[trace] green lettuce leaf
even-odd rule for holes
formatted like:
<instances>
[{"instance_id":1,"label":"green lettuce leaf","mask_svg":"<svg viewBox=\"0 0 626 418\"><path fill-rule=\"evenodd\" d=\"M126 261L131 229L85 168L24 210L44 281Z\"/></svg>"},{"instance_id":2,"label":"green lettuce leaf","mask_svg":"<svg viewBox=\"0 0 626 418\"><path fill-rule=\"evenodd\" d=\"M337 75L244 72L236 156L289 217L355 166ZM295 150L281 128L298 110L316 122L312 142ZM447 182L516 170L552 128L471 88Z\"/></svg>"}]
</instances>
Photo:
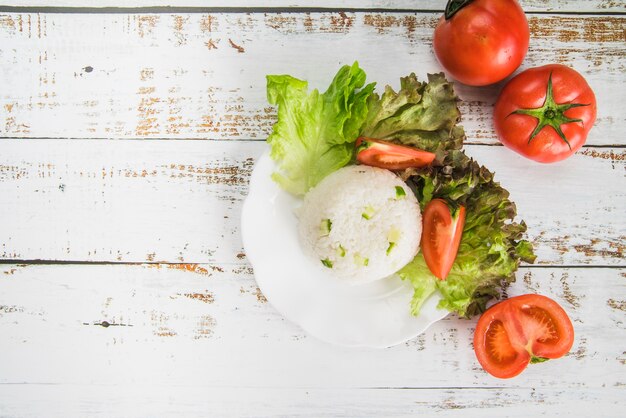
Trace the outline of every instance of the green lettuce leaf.
<instances>
[{"instance_id":1,"label":"green lettuce leaf","mask_svg":"<svg viewBox=\"0 0 626 418\"><path fill-rule=\"evenodd\" d=\"M443 297L438 306L468 318L485 310L488 300L499 296L499 288L514 280L514 274L521 261L533 262L534 258L531 244L521 239L526 227L524 223L513 223L516 212L515 206L509 199L509 193L493 180L493 174L465 155L461 150L465 136L463 128L457 124L461 116L457 106L458 99L450 82L441 73L428 75L428 82L419 82L414 74L402 78L398 92L387 86L382 96L372 94L368 101L369 110L361 135L382 139L436 153L437 157L429 168L407 170L400 174L417 196L422 209L434 198L444 198L453 208L463 204L466 208L466 221L460 247L453 268L445 281L438 280L429 270L422 255L418 254L413 261L398 272L400 277L411 282L414 288L414 295L411 304L411 312L416 316L426 299L438 289Z\"/></svg>"},{"instance_id":2,"label":"green lettuce leaf","mask_svg":"<svg viewBox=\"0 0 626 418\"><path fill-rule=\"evenodd\" d=\"M400 90L396 93L390 86L386 87L384 93L380 97L376 94L372 94L368 101L369 112L360 135L412 146L437 154L436 162L442 162L448 151L461 148L465 136L463 128L456 125L461 116L457 105L458 99L454 91L452 83L448 82L442 73L428 75L428 82L419 82L414 73L400 79Z\"/></svg>"},{"instance_id":3,"label":"green lettuce leaf","mask_svg":"<svg viewBox=\"0 0 626 418\"><path fill-rule=\"evenodd\" d=\"M278 118L267 141L271 147L271 156L279 168L271 177L285 190L297 196L302 196L329 174L348 164L354 157L354 143L368 114L367 100L373 91L376 83L369 84L364 87L366 75L356 62L351 66L343 66L339 71L326 91L320 95L318 89L308 92L308 82L286 75L267 75L267 96L270 103L278 106Z\"/></svg>"},{"instance_id":4,"label":"green lettuce leaf","mask_svg":"<svg viewBox=\"0 0 626 418\"><path fill-rule=\"evenodd\" d=\"M443 198L453 207L466 206L466 221L457 258L446 280L442 281L431 274L421 254L397 273L415 287L410 311L417 316L425 300L437 290L444 296L438 305L467 318L484 311L489 300L499 296L499 288L514 280L514 274L521 261L533 262L535 257L530 243L521 239L527 226L514 222L516 211L507 191L494 181L492 173L465 155L461 150L465 136L463 128L457 125L460 115L453 87L442 74L428 75L428 82L419 82L414 74L403 78L398 93L388 86L382 95L373 94L374 84L365 85L365 74L356 64L341 68L326 92L321 95L316 89L308 93L307 82L285 75L267 77L269 102L278 105L278 119L268 140L278 171L272 176L284 189L300 197L327 175L354 160L354 141L360 135L416 147L437 154L434 163L427 168L406 170L400 174L417 196L422 208L434 198Z\"/></svg>"},{"instance_id":5,"label":"green lettuce leaf","mask_svg":"<svg viewBox=\"0 0 626 418\"><path fill-rule=\"evenodd\" d=\"M400 277L411 282L415 290L411 308L413 314L417 315L423 302L438 288L443 297L438 306L452 311L463 317L470 317L484 311L489 300L499 297L499 288L515 280L515 273L521 261L533 263L535 258L530 242L521 239L526 229L524 222L518 223L513 221L516 215L516 207L509 199L509 193L493 180L493 174L461 151L453 150L446 156L444 164L423 170L408 169L401 175L416 193L422 207L435 198L444 198L452 208L463 204L466 209L466 220L458 253L451 271L446 280L439 280L430 272L421 253L398 273Z\"/></svg>"}]
</instances>

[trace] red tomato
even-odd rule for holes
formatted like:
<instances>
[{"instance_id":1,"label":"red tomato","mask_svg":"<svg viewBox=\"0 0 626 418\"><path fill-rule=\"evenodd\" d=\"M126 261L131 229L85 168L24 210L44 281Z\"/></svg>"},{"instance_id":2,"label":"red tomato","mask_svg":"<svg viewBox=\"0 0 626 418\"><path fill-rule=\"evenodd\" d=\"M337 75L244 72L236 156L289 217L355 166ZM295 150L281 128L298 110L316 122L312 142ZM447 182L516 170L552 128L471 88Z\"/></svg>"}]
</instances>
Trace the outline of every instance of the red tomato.
<instances>
[{"instance_id":1,"label":"red tomato","mask_svg":"<svg viewBox=\"0 0 626 418\"><path fill-rule=\"evenodd\" d=\"M502 80L514 72L522 62L527 52L529 43L529 29L525 14L516 0L449 0L445 14L441 17L435 30L433 44L435 53L440 63L451 76L462 83L473 86L481 86L491 84Z\"/></svg>"},{"instance_id":2,"label":"red tomato","mask_svg":"<svg viewBox=\"0 0 626 418\"><path fill-rule=\"evenodd\" d=\"M526 70L509 81L502 91L495 105L494 114L495 129L502 143L525 157L544 163L548 163L562 160L572 155L585 143L587 136L595 121L597 111L595 95L583 77L573 69L559 64L553 64Z\"/></svg>"},{"instance_id":3,"label":"red tomato","mask_svg":"<svg viewBox=\"0 0 626 418\"><path fill-rule=\"evenodd\" d=\"M385 141L362 137L356 140L357 152L357 160L361 163L371 166L393 170L399 170L414 167L422 167L430 164L435 158L435 154L429 152L406 146L395 144Z\"/></svg>"},{"instance_id":4,"label":"red tomato","mask_svg":"<svg viewBox=\"0 0 626 418\"><path fill-rule=\"evenodd\" d=\"M453 217L450 208L444 199L433 199L426 206L423 217L423 230L421 242L421 247L424 258L429 269L435 276L444 281L451 269L456 257L460 243L465 222L465 208L461 205Z\"/></svg>"},{"instance_id":5,"label":"red tomato","mask_svg":"<svg viewBox=\"0 0 626 418\"><path fill-rule=\"evenodd\" d=\"M474 349L478 360L487 373L499 378L511 378L521 373L530 364L561 357L571 350L574 339L574 330L568 315L553 299L540 295L529 294L511 298L496 304L487 310L480 318L477 324L474 336Z\"/></svg>"}]
</instances>

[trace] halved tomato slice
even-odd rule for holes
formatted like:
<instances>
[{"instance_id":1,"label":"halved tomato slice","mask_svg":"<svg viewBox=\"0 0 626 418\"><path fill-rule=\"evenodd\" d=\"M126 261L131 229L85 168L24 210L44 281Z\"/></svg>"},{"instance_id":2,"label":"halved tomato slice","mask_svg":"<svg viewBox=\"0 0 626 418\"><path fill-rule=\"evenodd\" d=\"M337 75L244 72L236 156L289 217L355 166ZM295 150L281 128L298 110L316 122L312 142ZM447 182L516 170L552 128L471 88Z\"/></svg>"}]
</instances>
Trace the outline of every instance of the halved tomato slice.
<instances>
[{"instance_id":1,"label":"halved tomato slice","mask_svg":"<svg viewBox=\"0 0 626 418\"><path fill-rule=\"evenodd\" d=\"M423 231L421 241L421 247L423 255L427 265L432 273L440 279L445 280L451 269L456 257L459 247L465 222L465 208L461 206L452 214L450 208L445 200L441 199L433 199L426 206L423 217Z\"/></svg>"},{"instance_id":2,"label":"halved tomato slice","mask_svg":"<svg viewBox=\"0 0 626 418\"><path fill-rule=\"evenodd\" d=\"M407 146L394 144L387 141L380 140L363 137L359 137L356 142L357 150L357 159L360 163L371 166L393 170L400 170L415 167L422 167L431 164L435 158L435 154Z\"/></svg>"},{"instance_id":3,"label":"halved tomato slice","mask_svg":"<svg viewBox=\"0 0 626 418\"><path fill-rule=\"evenodd\" d=\"M486 371L497 378L510 378L518 375L531 363L536 363L561 357L571 350L574 339L574 330L568 315L556 301L542 295L529 294L511 298L496 304L487 310L478 321L474 336L474 349L477 359Z\"/></svg>"}]
</instances>

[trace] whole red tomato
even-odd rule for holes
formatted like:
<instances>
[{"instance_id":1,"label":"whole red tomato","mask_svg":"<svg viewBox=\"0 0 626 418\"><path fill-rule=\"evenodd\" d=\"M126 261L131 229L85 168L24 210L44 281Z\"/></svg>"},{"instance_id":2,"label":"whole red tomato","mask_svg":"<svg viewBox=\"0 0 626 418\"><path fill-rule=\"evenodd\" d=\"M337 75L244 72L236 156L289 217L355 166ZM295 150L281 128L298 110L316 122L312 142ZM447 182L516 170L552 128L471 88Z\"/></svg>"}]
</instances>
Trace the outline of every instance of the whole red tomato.
<instances>
[{"instance_id":1,"label":"whole red tomato","mask_svg":"<svg viewBox=\"0 0 626 418\"><path fill-rule=\"evenodd\" d=\"M516 0L449 0L445 14L441 18L435 30L433 44L435 53L440 63L453 78L467 85L480 86L491 84L502 80L514 72L524 59L529 46L529 27L524 13Z\"/></svg>"},{"instance_id":2,"label":"whole red tomato","mask_svg":"<svg viewBox=\"0 0 626 418\"><path fill-rule=\"evenodd\" d=\"M560 161L572 155L585 143L587 136L595 121L597 111L595 95L583 77L577 71L558 63L526 70L509 81L500 94L494 108L494 122L497 135L502 143L525 157L544 163Z\"/></svg>"}]
</instances>

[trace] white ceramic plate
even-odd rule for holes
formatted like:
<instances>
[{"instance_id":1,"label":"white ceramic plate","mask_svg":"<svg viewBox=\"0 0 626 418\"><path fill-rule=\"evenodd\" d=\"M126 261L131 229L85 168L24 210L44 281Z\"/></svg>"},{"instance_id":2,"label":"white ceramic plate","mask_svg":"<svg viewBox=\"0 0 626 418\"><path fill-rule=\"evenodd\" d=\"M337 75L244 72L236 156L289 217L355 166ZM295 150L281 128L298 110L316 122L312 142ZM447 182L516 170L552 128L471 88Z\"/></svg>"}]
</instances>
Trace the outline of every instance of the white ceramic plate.
<instances>
[{"instance_id":1,"label":"white ceramic plate","mask_svg":"<svg viewBox=\"0 0 626 418\"><path fill-rule=\"evenodd\" d=\"M448 312L435 308L440 298L439 294L434 295L425 302L419 316L415 317L408 312L413 290L410 285L395 276L364 285L350 285L335 278L319 263L304 255L299 243L297 221L294 211L302 202L281 189L271 179L271 173L276 169L267 151L258 161L253 171L248 195L244 203L242 215L242 235L246 254L254 269L255 278L261 290L268 300L283 316L302 327L308 333L324 341L345 346L387 347L404 342L422 333L433 323L445 317Z\"/></svg>"}]
</instances>

